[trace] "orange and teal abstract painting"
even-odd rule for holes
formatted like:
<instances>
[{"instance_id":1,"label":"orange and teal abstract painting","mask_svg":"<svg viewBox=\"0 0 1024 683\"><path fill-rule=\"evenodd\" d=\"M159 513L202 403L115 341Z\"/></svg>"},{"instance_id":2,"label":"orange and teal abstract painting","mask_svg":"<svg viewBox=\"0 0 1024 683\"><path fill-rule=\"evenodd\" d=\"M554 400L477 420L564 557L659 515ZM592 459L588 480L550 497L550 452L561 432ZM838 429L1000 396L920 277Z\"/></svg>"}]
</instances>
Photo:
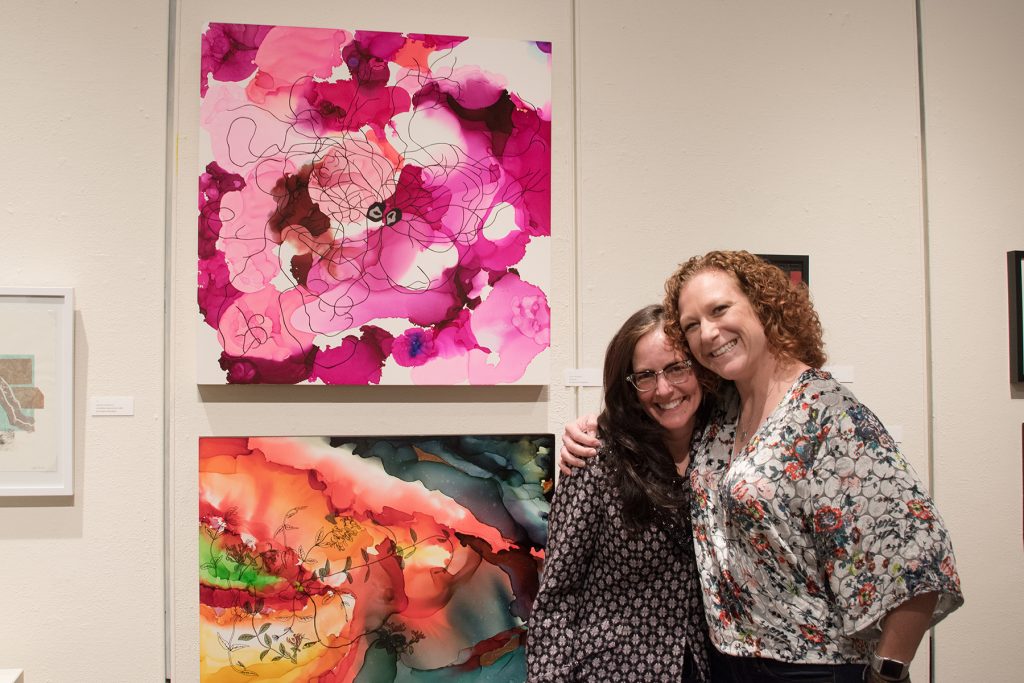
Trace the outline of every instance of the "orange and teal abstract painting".
<instances>
[{"instance_id":1,"label":"orange and teal abstract painting","mask_svg":"<svg viewBox=\"0 0 1024 683\"><path fill-rule=\"evenodd\" d=\"M314 681L318 683L416 681L525 681L525 626L538 586L547 533L548 503L544 495L553 475L553 435L442 437L285 437L201 438L199 444L199 482L200 670L203 683L238 681Z\"/></svg>"},{"instance_id":2,"label":"orange and teal abstract painting","mask_svg":"<svg viewBox=\"0 0 1024 683\"><path fill-rule=\"evenodd\" d=\"M197 341L198 383L344 384L549 384L551 177L551 46L548 42L340 29L211 23L201 37L198 274L199 333Z\"/></svg>"}]
</instances>

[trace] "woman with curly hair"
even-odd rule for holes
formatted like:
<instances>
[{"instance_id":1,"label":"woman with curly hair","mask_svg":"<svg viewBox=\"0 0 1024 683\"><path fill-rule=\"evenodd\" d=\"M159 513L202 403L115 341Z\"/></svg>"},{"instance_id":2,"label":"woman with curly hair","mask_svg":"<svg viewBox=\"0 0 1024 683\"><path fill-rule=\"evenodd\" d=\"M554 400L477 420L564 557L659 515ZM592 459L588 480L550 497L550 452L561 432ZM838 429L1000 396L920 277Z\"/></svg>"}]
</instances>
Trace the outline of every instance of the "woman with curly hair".
<instances>
[{"instance_id":1,"label":"woman with curly hair","mask_svg":"<svg viewBox=\"0 0 1024 683\"><path fill-rule=\"evenodd\" d=\"M927 492L877 417L821 367L825 361L821 325L804 287L793 285L779 269L746 252L715 251L686 261L666 282L666 334L697 361L735 387L723 392L705 430L695 438L691 475L695 547L714 654L714 680L733 682L776 681L909 681L909 664L925 631L963 602L948 534ZM569 450L592 443L570 425L564 440Z\"/></svg>"},{"instance_id":2,"label":"woman with curly hair","mask_svg":"<svg viewBox=\"0 0 1024 683\"><path fill-rule=\"evenodd\" d=\"M690 441L708 405L692 363L665 337L662 306L649 306L630 316L608 345L604 366L604 409L596 424L604 445L591 467L558 485L549 520L549 539L541 583L528 628L528 668L530 681L602 681L620 678L632 681L707 681L707 627L702 609L691 533L689 480L684 475L690 462Z\"/></svg>"}]
</instances>

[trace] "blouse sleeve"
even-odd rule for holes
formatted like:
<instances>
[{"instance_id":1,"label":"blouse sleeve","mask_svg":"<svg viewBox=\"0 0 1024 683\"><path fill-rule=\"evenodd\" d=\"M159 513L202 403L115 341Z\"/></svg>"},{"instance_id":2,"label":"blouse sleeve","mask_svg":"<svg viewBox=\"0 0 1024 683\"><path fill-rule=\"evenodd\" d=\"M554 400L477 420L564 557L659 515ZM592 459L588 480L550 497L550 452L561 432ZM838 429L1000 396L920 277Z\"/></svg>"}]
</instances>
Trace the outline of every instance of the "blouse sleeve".
<instances>
[{"instance_id":1,"label":"blouse sleeve","mask_svg":"<svg viewBox=\"0 0 1024 683\"><path fill-rule=\"evenodd\" d=\"M556 489L550 513L548 541L539 590L528 625L527 667L530 681L557 680L573 665L574 629L579 623L577 615L580 610L594 548L601 534L604 523L602 487L604 476L599 460L561 479Z\"/></svg>"},{"instance_id":2,"label":"blouse sleeve","mask_svg":"<svg viewBox=\"0 0 1024 683\"><path fill-rule=\"evenodd\" d=\"M909 598L934 591L940 595L931 623L935 624L963 603L950 537L928 493L878 418L850 395L819 416L818 437L822 444L814 465L812 507L807 524L842 618L841 628L848 636L874 640L880 636L880 618Z\"/></svg>"}]
</instances>

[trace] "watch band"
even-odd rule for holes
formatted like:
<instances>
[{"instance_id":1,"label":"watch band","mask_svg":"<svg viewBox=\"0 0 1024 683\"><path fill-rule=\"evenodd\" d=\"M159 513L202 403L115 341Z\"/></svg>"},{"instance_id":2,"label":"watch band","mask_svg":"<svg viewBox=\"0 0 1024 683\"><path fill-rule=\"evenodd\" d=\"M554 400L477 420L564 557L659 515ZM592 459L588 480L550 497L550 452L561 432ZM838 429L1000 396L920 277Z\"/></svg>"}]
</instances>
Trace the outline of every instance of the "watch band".
<instances>
[{"instance_id":1,"label":"watch band","mask_svg":"<svg viewBox=\"0 0 1024 683\"><path fill-rule=\"evenodd\" d=\"M881 679L895 683L909 679L909 664L898 660L882 657L873 652L870 661L870 668Z\"/></svg>"}]
</instances>

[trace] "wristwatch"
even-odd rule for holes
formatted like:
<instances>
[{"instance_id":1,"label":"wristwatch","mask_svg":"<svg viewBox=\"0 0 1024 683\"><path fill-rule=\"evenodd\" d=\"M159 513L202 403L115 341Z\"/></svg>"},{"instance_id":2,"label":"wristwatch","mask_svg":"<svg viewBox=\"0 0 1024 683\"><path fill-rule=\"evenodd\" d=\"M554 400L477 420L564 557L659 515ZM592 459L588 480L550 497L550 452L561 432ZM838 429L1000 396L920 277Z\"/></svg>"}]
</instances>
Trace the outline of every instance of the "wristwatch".
<instances>
[{"instance_id":1,"label":"wristwatch","mask_svg":"<svg viewBox=\"0 0 1024 683\"><path fill-rule=\"evenodd\" d=\"M880 678L886 681L890 681L894 683L908 679L910 670L909 664L898 660L882 657L873 652L870 661L870 669Z\"/></svg>"}]
</instances>

